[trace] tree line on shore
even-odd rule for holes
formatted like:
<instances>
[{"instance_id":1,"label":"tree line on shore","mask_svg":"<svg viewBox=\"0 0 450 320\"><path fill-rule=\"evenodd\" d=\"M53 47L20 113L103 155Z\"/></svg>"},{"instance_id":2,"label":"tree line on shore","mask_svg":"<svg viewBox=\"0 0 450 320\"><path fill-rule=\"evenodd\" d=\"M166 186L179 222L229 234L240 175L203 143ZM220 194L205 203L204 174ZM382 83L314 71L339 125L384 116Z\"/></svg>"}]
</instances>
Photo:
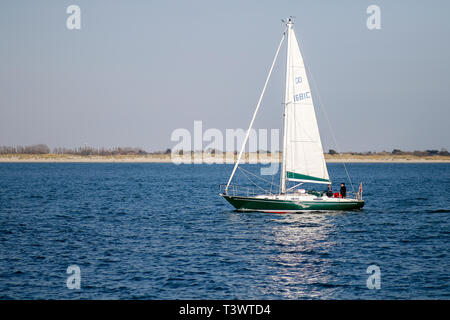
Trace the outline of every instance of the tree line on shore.
<instances>
[{"instance_id":1,"label":"tree line on shore","mask_svg":"<svg viewBox=\"0 0 450 320\"><path fill-rule=\"evenodd\" d=\"M56 147L52 150L45 144L34 144L36 145L22 146L0 146L0 154L33 154L37 155L42 154L64 154L85 156L94 155L102 156L123 155L137 155L160 154L171 154L172 150L168 148L164 151L148 152L139 147L123 147L107 148L101 147L97 148L89 146L83 146L74 148ZM345 152L345 154L358 155L406 155L423 157L424 156L434 156L438 155L443 156L450 156L450 154L444 147L440 150L426 150L422 151L418 150L414 151L403 151L399 149L395 149L390 152L385 151L379 152L374 152L370 151L366 152ZM212 154L221 153L222 151L212 149L204 150L205 153ZM330 155L339 155L337 151L330 149L328 153ZM257 153L266 153L270 154L270 151L258 150ZM181 150L175 152L178 154L189 153ZM191 153L195 153L192 150Z\"/></svg>"},{"instance_id":2,"label":"tree line on shore","mask_svg":"<svg viewBox=\"0 0 450 320\"><path fill-rule=\"evenodd\" d=\"M404 151L403 151L399 149L394 149L390 152L387 151L375 152L370 151L366 152L345 152L345 154L358 155L366 156L375 155L401 155L408 156L406 155L413 156L423 157L426 156L434 156L438 155L443 156L450 156L450 153L444 147L440 150L434 149L426 150ZM331 148L328 153L328 154L333 155L335 155L340 154Z\"/></svg>"},{"instance_id":3,"label":"tree line on shore","mask_svg":"<svg viewBox=\"0 0 450 320\"><path fill-rule=\"evenodd\" d=\"M51 154L49 153L58 154L64 154L85 156L92 155L98 155L102 156L113 155L145 155L150 154L141 148L135 147L126 147L106 148L102 147L98 148L87 146L78 147L74 148L56 147L51 150L47 145L43 144L35 144L37 145L23 146L0 146L0 154Z\"/></svg>"}]
</instances>

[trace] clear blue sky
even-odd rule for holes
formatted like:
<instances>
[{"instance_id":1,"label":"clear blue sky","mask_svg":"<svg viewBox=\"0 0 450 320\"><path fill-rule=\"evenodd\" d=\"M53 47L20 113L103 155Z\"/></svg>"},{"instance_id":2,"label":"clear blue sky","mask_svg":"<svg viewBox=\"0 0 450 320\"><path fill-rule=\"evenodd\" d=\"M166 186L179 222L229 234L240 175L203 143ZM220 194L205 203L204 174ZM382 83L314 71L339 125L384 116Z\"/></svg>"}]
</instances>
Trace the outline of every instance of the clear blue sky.
<instances>
[{"instance_id":1,"label":"clear blue sky","mask_svg":"<svg viewBox=\"0 0 450 320\"><path fill-rule=\"evenodd\" d=\"M74 147L87 143L93 146L139 146L151 151L174 146L169 137L175 128L193 129L193 120L203 120L203 128L247 128L284 26L279 19L291 15L296 17L295 29L304 58L316 81L323 104L334 130L341 151L391 150L395 148L409 150L450 148L450 1L287 1L91 1L10 1L0 2L0 145L26 145L46 142L50 147L61 146ZM281 105L283 90L284 62L282 58L277 65L256 123L258 128L278 128L281 123ZM66 28L66 9L71 3L81 6L81 31L71 31ZM366 26L366 9L371 3L381 7L381 30L369 31ZM334 148L327 123L319 107L317 111L324 149ZM317 105L318 99L313 87L313 96Z\"/></svg>"}]
</instances>

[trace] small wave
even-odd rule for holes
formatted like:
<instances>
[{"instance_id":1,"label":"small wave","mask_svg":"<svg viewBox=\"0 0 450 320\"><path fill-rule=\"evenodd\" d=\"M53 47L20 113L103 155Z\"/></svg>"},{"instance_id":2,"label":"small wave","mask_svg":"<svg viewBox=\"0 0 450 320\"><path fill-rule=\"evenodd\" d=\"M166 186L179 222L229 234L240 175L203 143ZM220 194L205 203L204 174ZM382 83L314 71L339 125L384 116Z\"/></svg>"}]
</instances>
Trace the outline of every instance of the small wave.
<instances>
[{"instance_id":1,"label":"small wave","mask_svg":"<svg viewBox=\"0 0 450 320\"><path fill-rule=\"evenodd\" d=\"M29 198L36 199L41 199L45 198L41 195L37 195L33 194L29 196Z\"/></svg>"},{"instance_id":2,"label":"small wave","mask_svg":"<svg viewBox=\"0 0 450 320\"><path fill-rule=\"evenodd\" d=\"M334 288L345 287L349 287L349 285L345 284L330 283L318 282L314 282L316 283L312 283L312 285L315 285L319 287L326 288Z\"/></svg>"},{"instance_id":3,"label":"small wave","mask_svg":"<svg viewBox=\"0 0 450 320\"><path fill-rule=\"evenodd\" d=\"M450 210L448 209L438 209L434 210L429 210L428 213L450 213Z\"/></svg>"}]
</instances>

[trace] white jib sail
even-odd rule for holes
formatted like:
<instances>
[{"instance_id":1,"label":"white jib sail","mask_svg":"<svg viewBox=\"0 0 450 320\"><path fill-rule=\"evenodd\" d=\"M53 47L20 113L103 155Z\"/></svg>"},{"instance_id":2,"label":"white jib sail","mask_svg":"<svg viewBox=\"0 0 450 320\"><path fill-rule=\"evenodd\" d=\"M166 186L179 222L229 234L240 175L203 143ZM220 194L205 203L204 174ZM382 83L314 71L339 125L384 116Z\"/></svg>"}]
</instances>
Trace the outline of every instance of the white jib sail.
<instances>
[{"instance_id":1,"label":"white jib sail","mask_svg":"<svg viewBox=\"0 0 450 320\"><path fill-rule=\"evenodd\" d=\"M284 165L285 178L288 180L315 183L329 183L329 177L324 156L310 88L307 77L304 63L292 25L288 23L288 45L286 77L285 116Z\"/></svg>"}]
</instances>

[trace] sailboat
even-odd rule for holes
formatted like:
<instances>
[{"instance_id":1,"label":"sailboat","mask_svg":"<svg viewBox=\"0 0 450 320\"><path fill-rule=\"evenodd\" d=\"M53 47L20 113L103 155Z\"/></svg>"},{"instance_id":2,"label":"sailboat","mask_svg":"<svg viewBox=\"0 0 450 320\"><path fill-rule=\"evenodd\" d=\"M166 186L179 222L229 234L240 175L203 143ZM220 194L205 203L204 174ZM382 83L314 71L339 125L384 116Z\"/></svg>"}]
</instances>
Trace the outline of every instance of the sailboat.
<instances>
[{"instance_id":1,"label":"sailboat","mask_svg":"<svg viewBox=\"0 0 450 320\"><path fill-rule=\"evenodd\" d=\"M286 29L279 44L263 89L240 152L228 182L220 195L239 211L250 211L284 213L311 211L346 210L359 209L365 205L362 196L362 182L357 193L352 197L342 197L338 194L313 191L308 191L302 188L302 184L322 184L331 186L331 182L328 172L321 141L312 97L305 66L293 27L293 17L283 20L286 24ZM234 175L238 167L257 113L261 104L262 99L283 42L287 37L286 77L285 82L283 145L279 192L276 193L256 190L243 189L231 184ZM290 186L293 182L294 186Z\"/></svg>"}]
</instances>

